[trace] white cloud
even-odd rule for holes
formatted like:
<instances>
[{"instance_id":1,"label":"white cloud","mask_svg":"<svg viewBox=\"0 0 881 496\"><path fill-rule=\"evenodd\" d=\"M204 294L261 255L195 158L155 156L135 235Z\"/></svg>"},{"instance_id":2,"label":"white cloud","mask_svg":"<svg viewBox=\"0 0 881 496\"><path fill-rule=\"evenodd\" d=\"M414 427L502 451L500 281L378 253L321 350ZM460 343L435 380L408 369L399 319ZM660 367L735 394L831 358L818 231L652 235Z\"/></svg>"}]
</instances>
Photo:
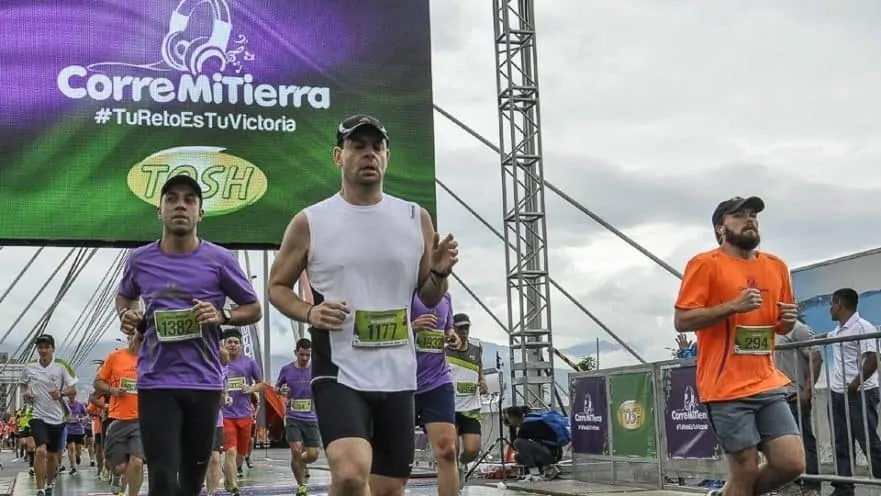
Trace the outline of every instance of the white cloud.
<instances>
[{"instance_id":1,"label":"white cloud","mask_svg":"<svg viewBox=\"0 0 881 496\"><path fill-rule=\"evenodd\" d=\"M552 182L681 270L689 256L713 246L708 218L717 201L738 194L761 194L769 205L761 220L765 247L797 265L881 245L881 233L863 227L877 223L881 188L881 91L881 67L873 62L881 47L881 6L869 0L831 4L820 0L774 2L701 2L642 0L623 2L561 0L556 2L536 2L545 175ZM549 266L553 278L647 359L665 359L672 343L671 308L679 282L548 191ZM467 0L432 1L435 102L495 143L498 139L491 5ZM501 171L496 154L436 113L437 175L499 230L501 226ZM500 241L439 190L439 231L456 233L464 251L457 272L507 326L504 249ZM612 339L552 288L554 342L560 347ZM75 319L112 259L112 252L103 252L90 266L57 313L52 325L61 330ZM49 250L0 308L0 321L9 325L65 251ZM506 343L504 331L458 287L453 290L457 310L470 313L480 338ZM9 247L0 252L0 290L6 286L34 249ZM286 354L293 341L288 322L273 311L273 352ZM50 289L8 340L16 343L48 305ZM600 356L603 366L633 363L625 351L611 351ZM260 255L251 255L257 286L263 284Z\"/></svg>"}]
</instances>

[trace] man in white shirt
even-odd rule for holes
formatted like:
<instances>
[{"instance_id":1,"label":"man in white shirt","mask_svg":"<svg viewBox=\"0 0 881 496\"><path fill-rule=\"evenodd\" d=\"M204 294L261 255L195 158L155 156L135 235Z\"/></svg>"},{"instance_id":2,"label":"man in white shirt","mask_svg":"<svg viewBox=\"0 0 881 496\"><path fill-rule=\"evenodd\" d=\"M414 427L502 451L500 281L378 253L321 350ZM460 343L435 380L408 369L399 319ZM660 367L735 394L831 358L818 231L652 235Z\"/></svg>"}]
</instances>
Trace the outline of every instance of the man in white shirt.
<instances>
[{"instance_id":1,"label":"man in white shirt","mask_svg":"<svg viewBox=\"0 0 881 496\"><path fill-rule=\"evenodd\" d=\"M881 477L881 439L878 434L878 424L879 388L876 374L878 363L878 344L876 337L833 344L833 360L831 386L832 417L836 454L837 476L852 476L850 453L855 441L871 461L874 477ZM865 335L876 332L875 326L861 317L857 311L859 296L853 288L842 288L833 292L830 307L831 318L839 324L827 337L849 337ZM854 484L833 483L833 496L853 496Z\"/></svg>"},{"instance_id":2,"label":"man in white shirt","mask_svg":"<svg viewBox=\"0 0 881 496\"><path fill-rule=\"evenodd\" d=\"M55 349L55 341L51 335L43 334L36 338L36 348L38 359L27 364L22 373L20 388L23 399L27 402L33 404L33 417L30 424L33 439L36 445L34 467L37 490L37 496L48 496L51 492L59 459L58 455L64 448L64 431L67 411L63 400L64 396L72 397L76 392L75 385L77 381L64 364L56 362L54 355Z\"/></svg>"}]
</instances>

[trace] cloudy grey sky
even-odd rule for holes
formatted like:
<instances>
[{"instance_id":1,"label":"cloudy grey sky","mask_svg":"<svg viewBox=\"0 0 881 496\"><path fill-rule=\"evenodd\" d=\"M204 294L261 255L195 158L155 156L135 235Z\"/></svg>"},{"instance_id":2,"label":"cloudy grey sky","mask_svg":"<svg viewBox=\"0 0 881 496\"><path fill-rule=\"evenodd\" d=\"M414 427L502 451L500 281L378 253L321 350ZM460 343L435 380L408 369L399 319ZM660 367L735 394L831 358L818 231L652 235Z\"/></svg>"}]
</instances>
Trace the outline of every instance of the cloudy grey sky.
<instances>
[{"instance_id":1,"label":"cloudy grey sky","mask_svg":"<svg viewBox=\"0 0 881 496\"><path fill-rule=\"evenodd\" d=\"M879 217L881 142L881 68L877 63L881 47L881 3L871 0L766 2L722 0L711 2L668 0L591 1L536 1L545 177L679 269L693 253L713 247L709 216L717 201L735 195L762 194L769 207L761 218L765 249L782 255L792 267L881 245L881 233L869 228ZM673 342L672 305L679 282L549 192L547 197L550 269L552 276L648 359L664 358ZM491 6L471 0L432 1L435 102L495 142L498 135ZM501 175L496 154L436 114L437 176L500 229L501 225ZM443 192L439 191L439 231L457 234L463 249L457 272L505 322L504 252L501 243ZM554 340L560 348L608 337L556 292L552 299ZM4 332L65 252L49 249L0 308L0 331ZM60 331L75 318L115 256L108 249L94 260L57 312L52 326ZM508 338L460 287L452 289L457 310L471 313L477 337L505 344ZM4 290L34 249L5 247L0 254L0 291ZM286 353L293 341L289 326L275 313L273 352ZM51 301L43 297L6 341L17 343ZM603 366L633 362L624 351L603 354ZM260 254L252 254L253 271L259 273Z\"/></svg>"}]
</instances>

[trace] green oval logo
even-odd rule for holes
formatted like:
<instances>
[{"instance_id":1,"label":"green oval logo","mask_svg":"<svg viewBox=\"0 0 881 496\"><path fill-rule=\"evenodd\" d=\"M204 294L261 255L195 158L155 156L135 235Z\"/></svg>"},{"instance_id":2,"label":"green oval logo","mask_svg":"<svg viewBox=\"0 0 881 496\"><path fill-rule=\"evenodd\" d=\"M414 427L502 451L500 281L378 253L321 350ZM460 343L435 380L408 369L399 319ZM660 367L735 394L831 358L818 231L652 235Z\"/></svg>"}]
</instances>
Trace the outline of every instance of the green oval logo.
<instances>
[{"instance_id":1,"label":"green oval logo","mask_svg":"<svg viewBox=\"0 0 881 496\"><path fill-rule=\"evenodd\" d=\"M255 165L241 158L224 152L225 148L201 146L187 146L167 149L153 154L131 168L127 177L128 187L138 198L155 207L159 207L161 187L168 178L180 174L185 174L197 180L203 189L203 208L205 217L220 216L236 212L256 203L267 192L268 184L266 174Z\"/></svg>"}]
</instances>

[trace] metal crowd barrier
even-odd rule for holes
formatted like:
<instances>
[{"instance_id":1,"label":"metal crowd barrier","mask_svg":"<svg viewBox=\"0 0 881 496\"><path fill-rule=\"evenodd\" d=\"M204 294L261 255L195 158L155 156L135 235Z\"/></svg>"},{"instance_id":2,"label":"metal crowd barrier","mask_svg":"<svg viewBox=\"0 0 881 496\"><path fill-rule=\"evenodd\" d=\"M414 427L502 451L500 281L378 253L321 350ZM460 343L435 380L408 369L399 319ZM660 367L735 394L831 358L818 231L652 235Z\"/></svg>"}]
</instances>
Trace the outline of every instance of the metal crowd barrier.
<instances>
[{"instance_id":1,"label":"metal crowd barrier","mask_svg":"<svg viewBox=\"0 0 881 496\"><path fill-rule=\"evenodd\" d=\"M727 476L728 467L708 418L705 406L700 403L695 382L695 358L569 374L570 392L570 416L572 435L573 476L576 480L608 484L622 484L661 488L679 486L704 487L718 486ZM843 374L845 370L833 370L833 353L839 353L839 364L844 365L842 347L832 345L857 341L867 350L872 342L877 353L881 331L856 337L817 338L804 342L780 344L777 353L807 353L808 370L795 370L799 378L819 367L819 383L826 386L813 388L809 402L792 401L800 429L804 433L807 420L815 437L818 466L817 473L805 474L803 478L831 483L881 486L881 446L877 429L871 434L869 416L873 415L877 426L879 370L873 374L874 388L847 395L829 390L836 373ZM872 456L867 458L863 452L844 440L854 440L860 437L870 439ZM818 365L814 351L819 351L824 364ZM811 416L804 415L809 405ZM854 468L849 474L847 465ZM836 457L840 466L836 471Z\"/></svg>"}]
</instances>

